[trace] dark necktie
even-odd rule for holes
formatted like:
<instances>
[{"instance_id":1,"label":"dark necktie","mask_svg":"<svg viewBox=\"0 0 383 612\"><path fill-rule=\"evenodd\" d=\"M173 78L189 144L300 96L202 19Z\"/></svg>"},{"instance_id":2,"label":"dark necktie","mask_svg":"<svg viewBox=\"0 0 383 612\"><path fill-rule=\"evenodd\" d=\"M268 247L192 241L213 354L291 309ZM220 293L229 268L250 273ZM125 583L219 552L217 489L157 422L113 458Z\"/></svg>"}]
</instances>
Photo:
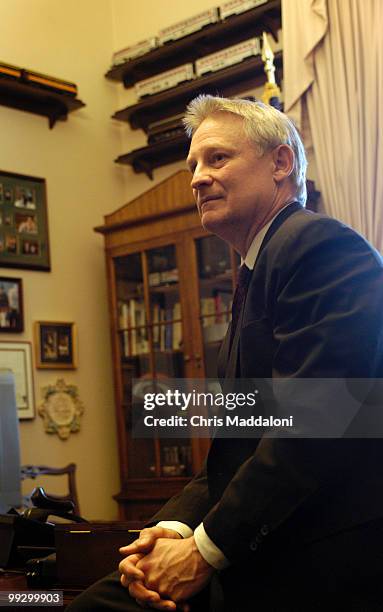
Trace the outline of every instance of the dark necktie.
<instances>
[{"instance_id":1,"label":"dark necktie","mask_svg":"<svg viewBox=\"0 0 383 612\"><path fill-rule=\"evenodd\" d=\"M231 348L237 326L241 309L245 299L249 282L251 277L252 271L244 264L242 264L239 270L238 274L236 290L235 290L232 307L232 320L230 340L230 350Z\"/></svg>"}]
</instances>

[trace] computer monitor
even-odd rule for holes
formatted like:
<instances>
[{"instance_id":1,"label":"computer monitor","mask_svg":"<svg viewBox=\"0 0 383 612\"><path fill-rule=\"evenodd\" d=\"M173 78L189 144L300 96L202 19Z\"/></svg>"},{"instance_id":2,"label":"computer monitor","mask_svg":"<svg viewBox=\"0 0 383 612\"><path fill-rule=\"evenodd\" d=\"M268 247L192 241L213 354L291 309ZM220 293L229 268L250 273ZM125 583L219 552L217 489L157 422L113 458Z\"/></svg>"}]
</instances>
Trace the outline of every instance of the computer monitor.
<instances>
[{"instance_id":1,"label":"computer monitor","mask_svg":"<svg viewBox=\"0 0 383 612\"><path fill-rule=\"evenodd\" d=\"M22 500L21 493L20 470L19 429L16 401L14 376L12 372L7 370L0 370L0 512L5 513L12 507L16 507L21 506Z\"/></svg>"}]
</instances>

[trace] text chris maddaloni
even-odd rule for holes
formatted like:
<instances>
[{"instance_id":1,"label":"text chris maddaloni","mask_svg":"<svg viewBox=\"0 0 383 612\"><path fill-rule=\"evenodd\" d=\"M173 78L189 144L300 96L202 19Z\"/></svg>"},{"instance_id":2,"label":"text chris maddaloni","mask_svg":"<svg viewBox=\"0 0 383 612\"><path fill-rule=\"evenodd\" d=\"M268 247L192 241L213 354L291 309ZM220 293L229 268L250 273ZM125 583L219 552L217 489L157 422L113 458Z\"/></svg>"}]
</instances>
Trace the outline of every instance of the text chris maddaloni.
<instances>
[{"instance_id":1,"label":"text chris maddaloni","mask_svg":"<svg viewBox=\"0 0 383 612\"><path fill-rule=\"evenodd\" d=\"M190 426L195 427L283 427L293 427L293 416L281 418L271 416L267 417L253 415L246 418L241 417L237 415L227 414L224 418L215 416L211 417L203 417L202 415L184 416L174 415L164 418L159 418L151 414L144 417L144 425L147 427L186 427Z\"/></svg>"}]
</instances>

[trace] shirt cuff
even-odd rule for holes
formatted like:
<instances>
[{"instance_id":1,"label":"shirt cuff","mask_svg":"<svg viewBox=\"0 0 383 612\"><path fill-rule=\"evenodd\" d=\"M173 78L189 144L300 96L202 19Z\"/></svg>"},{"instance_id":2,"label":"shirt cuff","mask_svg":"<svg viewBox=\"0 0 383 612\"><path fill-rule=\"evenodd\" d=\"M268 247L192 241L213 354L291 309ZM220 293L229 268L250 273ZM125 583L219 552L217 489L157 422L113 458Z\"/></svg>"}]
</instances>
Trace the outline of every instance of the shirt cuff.
<instances>
[{"instance_id":1,"label":"shirt cuff","mask_svg":"<svg viewBox=\"0 0 383 612\"><path fill-rule=\"evenodd\" d=\"M187 525L181 522L177 521L159 521L156 526L162 527L164 528L173 530L177 532L184 538L190 538L193 534L193 530Z\"/></svg>"},{"instance_id":2,"label":"shirt cuff","mask_svg":"<svg viewBox=\"0 0 383 612\"><path fill-rule=\"evenodd\" d=\"M222 552L209 537L206 532L202 523L194 530L194 536L197 547L201 555L205 560L208 563L213 567L218 570L224 569L230 565L229 561Z\"/></svg>"}]
</instances>

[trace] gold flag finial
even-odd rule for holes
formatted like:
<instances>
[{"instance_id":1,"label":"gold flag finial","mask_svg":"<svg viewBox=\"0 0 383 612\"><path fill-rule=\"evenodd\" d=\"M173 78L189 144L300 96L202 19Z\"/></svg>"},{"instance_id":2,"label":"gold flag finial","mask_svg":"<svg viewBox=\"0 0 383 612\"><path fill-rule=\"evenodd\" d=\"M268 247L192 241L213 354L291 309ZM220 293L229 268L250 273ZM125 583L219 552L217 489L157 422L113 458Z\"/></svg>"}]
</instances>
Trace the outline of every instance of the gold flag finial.
<instances>
[{"instance_id":1,"label":"gold flag finial","mask_svg":"<svg viewBox=\"0 0 383 612\"><path fill-rule=\"evenodd\" d=\"M263 42L262 47L262 60L264 63L264 69L267 79L262 97L262 101L273 106L278 109L281 107L280 98L281 93L275 79L275 67L273 62L274 58L274 54L269 43L266 32L263 32L262 39Z\"/></svg>"},{"instance_id":2,"label":"gold flag finial","mask_svg":"<svg viewBox=\"0 0 383 612\"><path fill-rule=\"evenodd\" d=\"M274 54L270 46L266 32L263 32L262 38L263 42L262 47L262 60L264 63L264 69L267 76L267 82L269 83L276 84L275 77L275 68L273 62L274 58Z\"/></svg>"}]
</instances>

